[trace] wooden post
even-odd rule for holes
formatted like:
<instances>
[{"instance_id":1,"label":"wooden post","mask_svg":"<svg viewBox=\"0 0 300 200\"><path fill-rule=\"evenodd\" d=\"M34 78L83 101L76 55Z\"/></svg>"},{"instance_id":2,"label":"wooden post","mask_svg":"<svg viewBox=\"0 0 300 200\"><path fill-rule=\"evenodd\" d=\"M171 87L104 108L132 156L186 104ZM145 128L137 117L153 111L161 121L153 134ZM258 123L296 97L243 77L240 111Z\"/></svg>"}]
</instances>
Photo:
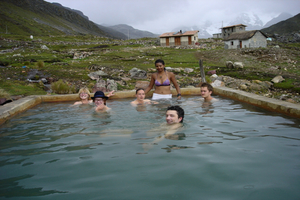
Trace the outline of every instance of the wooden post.
<instances>
[{"instance_id":1,"label":"wooden post","mask_svg":"<svg viewBox=\"0 0 300 200\"><path fill-rule=\"evenodd\" d=\"M200 58L199 63L200 71L202 83L205 83L206 82L204 69L202 60Z\"/></svg>"}]
</instances>

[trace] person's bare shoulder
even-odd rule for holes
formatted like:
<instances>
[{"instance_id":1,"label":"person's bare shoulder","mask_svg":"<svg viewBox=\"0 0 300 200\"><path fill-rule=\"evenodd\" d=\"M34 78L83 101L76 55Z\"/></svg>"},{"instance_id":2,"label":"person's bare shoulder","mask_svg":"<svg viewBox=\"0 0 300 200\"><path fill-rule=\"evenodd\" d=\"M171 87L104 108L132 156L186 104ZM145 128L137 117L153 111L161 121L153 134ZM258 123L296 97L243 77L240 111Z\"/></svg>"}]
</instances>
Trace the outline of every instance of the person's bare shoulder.
<instances>
[{"instance_id":1,"label":"person's bare shoulder","mask_svg":"<svg viewBox=\"0 0 300 200\"><path fill-rule=\"evenodd\" d=\"M73 105L78 105L83 103L80 101L75 102Z\"/></svg>"}]
</instances>

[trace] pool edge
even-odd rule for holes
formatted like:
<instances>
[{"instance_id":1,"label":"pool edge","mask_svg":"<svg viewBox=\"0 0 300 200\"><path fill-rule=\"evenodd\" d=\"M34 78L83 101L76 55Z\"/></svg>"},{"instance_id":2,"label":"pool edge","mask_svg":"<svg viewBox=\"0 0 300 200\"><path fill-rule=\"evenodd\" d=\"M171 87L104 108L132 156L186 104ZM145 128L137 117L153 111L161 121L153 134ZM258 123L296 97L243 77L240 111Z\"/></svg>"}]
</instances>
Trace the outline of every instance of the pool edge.
<instances>
[{"instance_id":1,"label":"pool edge","mask_svg":"<svg viewBox=\"0 0 300 200\"><path fill-rule=\"evenodd\" d=\"M225 87L214 87L214 94L218 95L243 102L263 108L272 111L281 113L293 117L300 118L300 104L296 104L283 101L266 97L261 96L243 91ZM66 95L39 95L29 96L4 105L0 107L0 124L2 124L9 119L18 114L43 102L51 102L70 101L74 101L79 100L78 94L68 94ZM110 97L111 99L126 98L135 98L135 89L130 91L124 91L116 92L114 96ZM200 88L181 88L181 92L182 96L193 95L200 95ZM153 90L147 94L147 97L152 97ZM175 96L177 94L175 89L173 89L171 93Z\"/></svg>"}]
</instances>

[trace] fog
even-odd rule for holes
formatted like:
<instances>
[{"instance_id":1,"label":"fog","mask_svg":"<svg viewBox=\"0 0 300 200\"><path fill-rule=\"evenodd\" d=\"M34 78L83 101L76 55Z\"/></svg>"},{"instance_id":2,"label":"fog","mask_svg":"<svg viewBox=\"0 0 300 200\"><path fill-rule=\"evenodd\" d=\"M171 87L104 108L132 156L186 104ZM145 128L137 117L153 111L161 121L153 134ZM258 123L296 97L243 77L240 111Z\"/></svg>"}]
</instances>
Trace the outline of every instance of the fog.
<instances>
[{"instance_id":1,"label":"fog","mask_svg":"<svg viewBox=\"0 0 300 200\"><path fill-rule=\"evenodd\" d=\"M56 2L66 7L82 11L92 21L101 25L108 25L127 24L137 29L149 31L153 33L160 34L165 32L169 32L181 26L188 26L186 27L209 25L212 27L220 28L223 24L224 26L231 25L230 21L235 19L240 13L255 14L261 19L264 24L281 13L286 12L292 15L300 14L300 0L226 0L228 1L220 0L203 1L195 0L83 0L57 0L48 2Z\"/></svg>"}]
</instances>

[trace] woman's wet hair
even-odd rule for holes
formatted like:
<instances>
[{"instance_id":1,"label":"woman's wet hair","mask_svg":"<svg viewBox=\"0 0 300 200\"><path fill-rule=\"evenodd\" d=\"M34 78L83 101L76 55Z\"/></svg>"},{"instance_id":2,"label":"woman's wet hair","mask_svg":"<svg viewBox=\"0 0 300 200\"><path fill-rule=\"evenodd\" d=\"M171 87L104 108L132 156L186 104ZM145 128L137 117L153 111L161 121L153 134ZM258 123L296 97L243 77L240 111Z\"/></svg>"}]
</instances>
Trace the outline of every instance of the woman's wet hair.
<instances>
[{"instance_id":1,"label":"woman's wet hair","mask_svg":"<svg viewBox=\"0 0 300 200\"><path fill-rule=\"evenodd\" d=\"M167 108L167 112L169 110L173 110L177 111L178 118L182 117L182 121L181 119L180 123L183 123L184 115L184 111L180 106L174 105L176 106L170 106Z\"/></svg>"},{"instance_id":2,"label":"woman's wet hair","mask_svg":"<svg viewBox=\"0 0 300 200\"><path fill-rule=\"evenodd\" d=\"M136 91L136 95L138 92L138 91L143 90L144 92L144 89L142 88L138 88Z\"/></svg>"}]
</instances>

